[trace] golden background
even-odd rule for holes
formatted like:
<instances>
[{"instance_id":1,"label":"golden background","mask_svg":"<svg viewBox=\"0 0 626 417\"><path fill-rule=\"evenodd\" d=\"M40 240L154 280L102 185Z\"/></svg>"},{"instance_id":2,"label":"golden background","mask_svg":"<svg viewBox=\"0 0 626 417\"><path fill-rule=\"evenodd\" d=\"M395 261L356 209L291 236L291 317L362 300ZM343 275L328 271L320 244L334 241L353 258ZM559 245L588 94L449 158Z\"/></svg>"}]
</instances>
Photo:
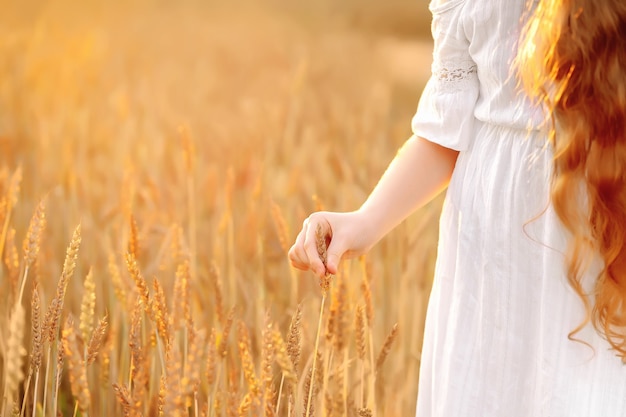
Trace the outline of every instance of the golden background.
<instances>
[{"instance_id":1,"label":"golden background","mask_svg":"<svg viewBox=\"0 0 626 417\"><path fill-rule=\"evenodd\" d=\"M313 276L290 269L285 253L306 215L319 208L341 211L358 208L410 132L410 120L429 72L431 59L430 16L425 1L202 1L198 0L60 1L0 1L0 167L2 267L0 274L0 320L3 411L24 407L24 415L41 414L44 394L47 415L133 415L168 415L271 415L266 394L274 389L274 402L280 400L278 415L304 415L305 381L313 356L322 293ZM439 201L413 215L362 260L350 261L334 281L323 314L320 357L325 372L314 401L316 415L352 415L405 416L414 414L423 322L435 254ZM302 353L292 407L288 405L287 386L280 388L283 372L277 359L264 371L268 349L265 334L274 327L288 340L290 321L299 304L302 308ZM59 288L67 247L79 223L81 239L74 273L69 275L60 320L63 330L51 341L39 342L43 357L38 373L29 358L37 348L33 288L37 281L41 324ZM258 405L240 409L245 398L254 396L242 362L242 328L248 328L255 375L266 380ZM156 298L155 282L164 289L172 334L168 356L151 306ZM359 358L355 312L368 302L361 283L371 288L373 319L366 331L366 360ZM106 314L108 325L96 361L84 366L89 333ZM29 220L43 199L46 224L39 242L29 248ZM395 322L399 330L382 367L374 365ZM225 357L217 359L218 376L208 374L211 350L225 342ZM58 395L53 392L58 351L66 352ZM143 280L149 289L143 315L136 304ZM113 386L126 388L135 405L123 412L124 397ZM136 259L140 277L126 264L129 251ZM35 262L26 270L25 252L36 253ZM175 311L186 310L184 325L177 324ZM233 307L233 326L229 334L227 312ZM202 375L197 378L190 373L195 360ZM180 266L188 264L188 274L180 273ZM135 375L143 366L148 376ZM72 351L82 359L72 363Z\"/></svg>"}]
</instances>

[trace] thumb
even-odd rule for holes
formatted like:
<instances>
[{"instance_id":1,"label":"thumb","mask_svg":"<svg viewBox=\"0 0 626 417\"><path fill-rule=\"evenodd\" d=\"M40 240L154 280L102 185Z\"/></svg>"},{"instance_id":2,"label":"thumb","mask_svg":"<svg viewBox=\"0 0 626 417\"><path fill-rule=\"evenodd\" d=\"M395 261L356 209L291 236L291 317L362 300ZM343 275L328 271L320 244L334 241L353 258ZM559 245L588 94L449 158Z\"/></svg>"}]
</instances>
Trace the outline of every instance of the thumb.
<instances>
[{"instance_id":1,"label":"thumb","mask_svg":"<svg viewBox=\"0 0 626 417\"><path fill-rule=\"evenodd\" d=\"M327 250L327 257L326 266L329 273L335 275L337 274L339 264L346 250L343 243L333 238L330 243Z\"/></svg>"}]
</instances>

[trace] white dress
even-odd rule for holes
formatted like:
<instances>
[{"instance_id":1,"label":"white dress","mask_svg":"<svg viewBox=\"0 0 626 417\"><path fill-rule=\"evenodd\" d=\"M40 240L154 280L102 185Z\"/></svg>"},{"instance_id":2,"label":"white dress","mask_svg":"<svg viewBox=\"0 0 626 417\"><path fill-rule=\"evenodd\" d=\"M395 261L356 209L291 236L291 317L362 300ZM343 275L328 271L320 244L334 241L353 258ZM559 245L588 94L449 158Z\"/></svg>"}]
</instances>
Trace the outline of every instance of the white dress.
<instances>
[{"instance_id":1,"label":"white dress","mask_svg":"<svg viewBox=\"0 0 626 417\"><path fill-rule=\"evenodd\" d=\"M519 91L511 68L525 14L526 0L433 0L430 7L433 14L434 57L433 74L424 91L412 125L415 135L460 151L442 211L437 266L428 309L421 365L417 409L417 417L626 417L626 367L590 325L576 336L593 347L567 339L569 334L585 317L582 302L567 283L564 268L565 233L549 204L549 185L551 173L551 154L542 125L543 116Z\"/></svg>"}]
</instances>

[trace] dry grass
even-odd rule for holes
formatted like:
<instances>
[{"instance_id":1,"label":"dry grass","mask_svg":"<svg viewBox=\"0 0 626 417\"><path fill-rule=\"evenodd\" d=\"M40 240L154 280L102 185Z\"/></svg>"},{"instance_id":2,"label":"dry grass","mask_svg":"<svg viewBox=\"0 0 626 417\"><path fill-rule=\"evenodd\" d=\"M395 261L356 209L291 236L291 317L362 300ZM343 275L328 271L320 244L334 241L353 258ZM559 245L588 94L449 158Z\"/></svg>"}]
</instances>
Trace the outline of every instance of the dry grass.
<instances>
[{"instance_id":1,"label":"dry grass","mask_svg":"<svg viewBox=\"0 0 626 417\"><path fill-rule=\"evenodd\" d=\"M414 413L424 313L429 289L436 232L437 204L427 207L393 232L367 258L346 263L329 284L325 305L316 279L289 267L285 252L305 216L314 209L349 210L360 204L409 132L409 123L423 78L411 85L389 68L391 36L401 35L405 46L414 32L407 29L406 3L398 0L387 16L368 3L352 19L357 3L337 7L272 1L225 6L217 2L134 0L122 3L25 0L19 3L0 0L6 13L0 32L0 267L0 365L3 414L21 407L23 415L164 416L402 416ZM411 64L422 75L431 61L421 56ZM318 348L315 333L321 320Z\"/></svg>"}]
</instances>

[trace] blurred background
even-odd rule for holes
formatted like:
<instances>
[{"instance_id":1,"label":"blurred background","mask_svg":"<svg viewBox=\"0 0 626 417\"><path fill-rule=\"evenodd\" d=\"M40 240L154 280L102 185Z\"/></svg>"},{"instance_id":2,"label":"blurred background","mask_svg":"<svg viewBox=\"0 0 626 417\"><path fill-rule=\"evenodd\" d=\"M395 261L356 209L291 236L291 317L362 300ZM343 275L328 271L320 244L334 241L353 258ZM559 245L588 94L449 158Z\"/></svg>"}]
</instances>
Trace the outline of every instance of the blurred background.
<instances>
[{"instance_id":1,"label":"blurred background","mask_svg":"<svg viewBox=\"0 0 626 417\"><path fill-rule=\"evenodd\" d=\"M0 280L1 335L12 336L12 305L21 302L26 309L26 332L17 339L30 354L36 344L30 326L33 282L38 281L43 315L54 296L73 229L80 223L82 239L76 270L67 287L62 317L79 317L87 289L84 280L91 267L95 283L95 318L108 315L107 341L99 358L86 372L91 401L85 411L73 398L69 377L62 379L57 408L68 415L76 408L94 415L122 415L122 404L111 384L128 381L131 364L128 348L134 301L140 292L125 255L131 250L154 298L153 279L161 283L170 310L176 309L177 268L183 260L190 264L188 305L194 322L187 327L208 339L212 330L228 342L227 324L218 309L234 307L234 318L250 330L255 368L260 374L266 313L285 338L299 304L302 309L302 361L297 367L300 384L293 410L285 405L276 415L302 414L303 379L312 362L321 295L315 278L290 268L285 254L305 217L315 209L350 210L359 206L410 133L410 120L431 69L430 15L425 0L294 0L130 0L124 1L0 0L0 165L3 264ZM436 247L439 200L415 214L377 246L366 259L348 262L334 283L324 308L324 323L343 311L342 332L351 340L346 347L333 345L332 322L322 336L325 392L316 393L318 415L366 415L366 409L379 416L410 415L414 412L423 323ZM239 405L247 393L236 335L231 335L224 369L213 390L205 380L196 393L196 406L187 407L189 415L230 413L227 405L211 404L221 394ZM23 278L22 246L34 208L45 197L47 223L30 276ZM147 415L159 389L159 356L150 315L146 313L143 337L146 361L153 371L140 409ZM53 408L51 396L42 404L43 393L52 382L26 387L29 365L23 358L18 401L41 412ZM357 309L369 304L363 282L371 292L372 316L368 322L367 362L359 363ZM382 367L373 367L395 323L399 325ZM4 370L10 358L9 346L0 345ZM282 384L278 365L274 364L276 392ZM9 377L4 375L5 407L13 406L6 394ZM343 405L332 407L334 392L340 392ZM17 289L25 284L25 296L20 300Z\"/></svg>"}]
</instances>

